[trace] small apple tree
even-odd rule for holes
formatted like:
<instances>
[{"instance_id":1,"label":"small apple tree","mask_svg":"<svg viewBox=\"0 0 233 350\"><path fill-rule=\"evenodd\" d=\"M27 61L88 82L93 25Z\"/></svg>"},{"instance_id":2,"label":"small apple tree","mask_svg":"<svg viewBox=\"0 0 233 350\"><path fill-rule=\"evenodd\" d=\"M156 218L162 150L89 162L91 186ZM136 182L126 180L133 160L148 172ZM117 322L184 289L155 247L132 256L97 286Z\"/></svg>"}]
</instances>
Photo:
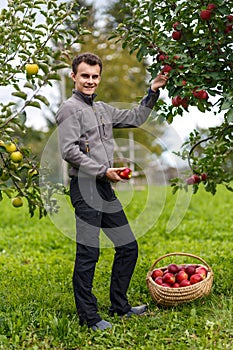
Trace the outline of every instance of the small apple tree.
<instances>
[{"instance_id":1,"label":"small apple tree","mask_svg":"<svg viewBox=\"0 0 233 350\"><path fill-rule=\"evenodd\" d=\"M233 92L233 77L232 73L233 65L232 40L233 32L233 18L231 1L215 0L211 3L206 0L189 1L179 0L153 1L139 0L125 0L123 10L127 14L122 22L118 26L113 35L123 41L123 47L128 47L131 53L136 51L138 61L149 57L153 59L148 69L154 78L161 70L170 77L167 86L170 103L160 101L155 107L161 120L167 120L170 124L177 115L183 116L184 111L189 112L190 106L195 106L200 112L211 111L214 119L216 114L221 114L223 118L222 124L208 129L208 133L203 140L201 134L196 129L191 133L189 139L185 144L183 151L179 155L188 161L194 176L185 180L178 178L173 180L174 192L181 187L187 189L187 185L192 184L194 192L197 191L199 182L204 181L205 189L214 194L218 184L224 184L229 190L233 190L231 184L233 177L233 106L232 102Z\"/></svg>"},{"instance_id":2,"label":"small apple tree","mask_svg":"<svg viewBox=\"0 0 233 350\"><path fill-rule=\"evenodd\" d=\"M0 76L1 94L7 96L6 101L0 100L0 201L5 195L12 199L12 204L16 207L22 206L23 202L22 197L27 200L29 211L32 216L38 207L40 217L45 216L47 211L51 212L57 209L51 194L55 191L64 191L63 186L58 184L54 186L45 181L42 192L39 185L39 164L28 149L16 135L27 131L25 124L27 119L28 107L41 108L43 104L49 107L50 103L44 93L40 92L47 85L53 86L54 82L60 79L58 71L67 66L67 56L69 59L69 48L80 41L80 36L85 33L80 24L85 14L85 10L80 6L78 11L75 2L62 2L54 0L8 0L6 7L1 10L0 15L1 30L0 35L0 59L1 71ZM72 30L69 24L75 20L78 31ZM40 193L43 192L43 201Z\"/></svg>"}]
</instances>

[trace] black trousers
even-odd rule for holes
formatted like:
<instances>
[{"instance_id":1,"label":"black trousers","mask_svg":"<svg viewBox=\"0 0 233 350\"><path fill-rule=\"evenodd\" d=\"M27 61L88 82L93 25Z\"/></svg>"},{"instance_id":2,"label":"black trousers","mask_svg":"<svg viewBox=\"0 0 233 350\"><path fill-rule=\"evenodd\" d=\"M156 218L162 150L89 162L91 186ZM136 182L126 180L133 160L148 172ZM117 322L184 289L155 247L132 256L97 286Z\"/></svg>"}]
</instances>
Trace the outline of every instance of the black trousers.
<instances>
[{"instance_id":1,"label":"black trousers","mask_svg":"<svg viewBox=\"0 0 233 350\"><path fill-rule=\"evenodd\" d=\"M91 179L71 178L70 191L71 200L75 210L76 219L77 239L76 256L73 277L73 284L76 307L82 325L85 321L89 327L102 319L98 313L97 299L92 292L93 281L96 264L99 258L99 236L101 227L106 236L114 243L115 253L112 268L110 288L110 299L111 303L110 312L122 315L128 312L131 308L126 295L129 285L136 263L138 255L138 246L122 207L113 190L109 182Z\"/></svg>"}]
</instances>

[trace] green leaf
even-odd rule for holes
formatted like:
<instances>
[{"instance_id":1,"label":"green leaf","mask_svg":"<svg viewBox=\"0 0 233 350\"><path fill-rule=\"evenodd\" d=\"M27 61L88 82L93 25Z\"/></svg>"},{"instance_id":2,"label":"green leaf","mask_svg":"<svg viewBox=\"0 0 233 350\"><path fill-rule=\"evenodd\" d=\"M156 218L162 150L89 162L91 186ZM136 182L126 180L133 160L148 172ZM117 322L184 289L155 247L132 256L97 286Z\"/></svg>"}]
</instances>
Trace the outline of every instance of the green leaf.
<instances>
[{"instance_id":1,"label":"green leaf","mask_svg":"<svg viewBox=\"0 0 233 350\"><path fill-rule=\"evenodd\" d=\"M27 117L26 119L26 113L24 112L22 113L20 113L17 118L17 124L21 126L21 127L25 125Z\"/></svg>"},{"instance_id":2,"label":"green leaf","mask_svg":"<svg viewBox=\"0 0 233 350\"><path fill-rule=\"evenodd\" d=\"M52 74L48 74L47 79L52 80L60 80L61 79L60 75L59 75L55 73L50 73Z\"/></svg>"},{"instance_id":3,"label":"green leaf","mask_svg":"<svg viewBox=\"0 0 233 350\"><path fill-rule=\"evenodd\" d=\"M46 97L42 95L35 95L34 98L39 100L45 104L47 106L51 105L50 104Z\"/></svg>"},{"instance_id":4,"label":"green leaf","mask_svg":"<svg viewBox=\"0 0 233 350\"><path fill-rule=\"evenodd\" d=\"M40 103L36 101L27 101L26 104L27 108L29 106L33 107L38 108L40 109L41 107Z\"/></svg>"},{"instance_id":5,"label":"green leaf","mask_svg":"<svg viewBox=\"0 0 233 350\"><path fill-rule=\"evenodd\" d=\"M69 68L70 66L70 64L65 63L61 63L57 65L52 67L53 70L59 70L65 68Z\"/></svg>"},{"instance_id":6,"label":"green leaf","mask_svg":"<svg viewBox=\"0 0 233 350\"><path fill-rule=\"evenodd\" d=\"M31 83L27 81L24 85L24 87L29 88L33 90L35 89L35 88L34 84Z\"/></svg>"},{"instance_id":7,"label":"green leaf","mask_svg":"<svg viewBox=\"0 0 233 350\"><path fill-rule=\"evenodd\" d=\"M231 108L231 110L230 108L226 114L226 116L228 123L232 123L233 121L233 108Z\"/></svg>"},{"instance_id":8,"label":"green leaf","mask_svg":"<svg viewBox=\"0 0 233 350\"><path fill-rule=\"evenodd\" d=\"M228 99L224 101L221 107L221 110L225 110L231 108L232 106L232 100Z\"/></svg>"},{"instance_id":9,"label":"green leaf","mask_svg":"<svg viewBox=\"0 0 233 350\"><path fill-rule=\"evenodd\" d=\"M49 65L45 63L40 63L40 67L46 75L47 73L48 75L49 69Z\"/></svg>"},{"instance_id":10,"label":"green leaf","mask_svg":"<svg viewBox=\"0 0 233 350\"><path fill-rule=\"evenodd\" d=\"M12 95L23 99L26 100L27 98L27 94L21 91L15 91L17 92L12 92Z\"/></svg>"}]
</instances>

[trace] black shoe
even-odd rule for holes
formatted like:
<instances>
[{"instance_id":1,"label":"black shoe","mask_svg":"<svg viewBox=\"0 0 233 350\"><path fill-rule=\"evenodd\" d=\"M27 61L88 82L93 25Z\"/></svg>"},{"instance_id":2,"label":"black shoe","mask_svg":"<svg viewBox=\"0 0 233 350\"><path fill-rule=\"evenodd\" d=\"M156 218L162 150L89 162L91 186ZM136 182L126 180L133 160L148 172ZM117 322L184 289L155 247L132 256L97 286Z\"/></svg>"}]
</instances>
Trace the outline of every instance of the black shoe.
<instances>
[{"instance_id":1,"label":"black shoe","mask_svg":"<svg viewBox=\"0 0 233 350\"><path fill-rule=\"evenodd\" d=\"M93 331L101 330L110 329L112 328L112 324L111 323L104 320L101 320L94 325L90 327Z\"/></svg>"},{"instance_id":2,"label":"black shoe","mask_svg":"<svg viewBox=\"0 0 233 350\"><path fill-rule=\"evenodd\" d=\"M122 316L123 318L123 316L130 317L133 315L141 316L141 315L145 314L145 313L147 310L147 305L139 305L141 306L131 307L131 308L126 314Z\"/></svg>"}]
</instances>

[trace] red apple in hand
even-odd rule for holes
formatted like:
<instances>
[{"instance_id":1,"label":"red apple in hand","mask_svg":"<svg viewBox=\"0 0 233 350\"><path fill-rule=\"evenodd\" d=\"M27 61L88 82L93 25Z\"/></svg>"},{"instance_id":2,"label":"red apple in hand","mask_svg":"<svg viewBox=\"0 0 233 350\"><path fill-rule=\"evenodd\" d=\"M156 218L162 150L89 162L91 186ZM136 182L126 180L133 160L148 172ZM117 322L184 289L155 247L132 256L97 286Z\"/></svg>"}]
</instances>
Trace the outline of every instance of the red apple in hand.
<instances>
[{"instance_id":1,"label":"red apple in hand","mask_svg":"<svg viewBox=\"0 0 233 350\"><path fill-rule=\"evenodd\" d=\"M191 284L195 284L203 280L202 276L199 274L196 273L194 274L190 277L190 282Z\"/></svg>"},{"instance_id":2,"label":"red apple in hand","mask_svg":"<svg viewBox=\"0 0 233 350\"><path fill-rule=\"evenodd\" d=\"M181 281L189 279L188 278L188 274L184 271L180 271L176 274L175 278L176 276L176 281L179 283L181 283Z\"/></svg>"},{"instance_id":3,"label":"red apple in hand","mask_svg":"<svg viewBox=\"0 0 233 350\"><path fill-rule=\"evenodd\" d=\"M132 176L132 170L129 168L125 168L125 169L118 171L118 175L123 179L130 179Z\"/></svg>"}]
</instances>

